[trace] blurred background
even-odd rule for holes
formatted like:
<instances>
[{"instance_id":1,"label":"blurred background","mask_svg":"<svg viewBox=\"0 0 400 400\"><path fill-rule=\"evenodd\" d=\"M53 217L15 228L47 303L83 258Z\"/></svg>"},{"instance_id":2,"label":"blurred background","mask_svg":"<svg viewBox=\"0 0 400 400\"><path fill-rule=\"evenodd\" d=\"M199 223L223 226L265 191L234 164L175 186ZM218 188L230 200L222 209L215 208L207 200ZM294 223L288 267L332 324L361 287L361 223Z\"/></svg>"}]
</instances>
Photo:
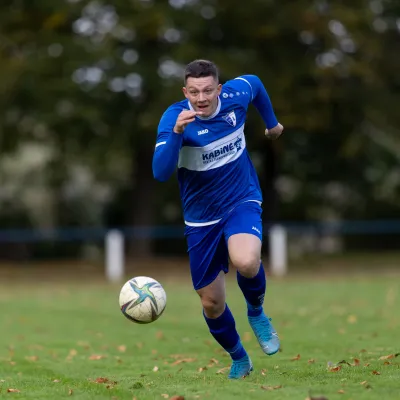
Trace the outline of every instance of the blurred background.
<instances>
[{"instance_id":1,"label":"blurred background","mask_svg":"<svg viewBox=\"0 0 400 400\"><path fill-rule=\"evenodd\" d=\"M187 270L187 258L177 181L173 178L163 185L153 179L151 164L159 118L170 104L181 100L182 74L185 64L197 58L211 59L220 67L222 83L241 74L257 74L265 84L285 133L277 142L265 140L263 122L253 106L249 111L246 133L250 151L264 193L265 257L270 256L268 229L276 223L283 227L287 241L286 255L289 271L298 268L399 268L400 259L400 2L392 0L315 1L231 0L133 0L95 1L5 0L0 18L0 269L2 274L34 272L41 268L60 273L102 272L107 259L105 239L111 228L122 233L126 266L147 265L166 270L174 266Z\"/></svg>"}]
</instances>

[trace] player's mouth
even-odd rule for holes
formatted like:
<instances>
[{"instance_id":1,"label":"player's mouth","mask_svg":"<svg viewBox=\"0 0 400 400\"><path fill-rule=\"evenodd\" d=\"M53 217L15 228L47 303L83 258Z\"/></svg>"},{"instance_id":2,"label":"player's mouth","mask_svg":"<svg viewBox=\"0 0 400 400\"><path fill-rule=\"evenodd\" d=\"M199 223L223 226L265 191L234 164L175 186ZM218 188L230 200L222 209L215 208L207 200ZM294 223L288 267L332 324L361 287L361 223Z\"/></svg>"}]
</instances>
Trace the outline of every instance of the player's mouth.
<instances>
[{"instance_id":1,"label":"player's mouth","mask_svg":"<svg viewBox=\"0 0 400 400\"><path fill-rule=\"evenodd\" d=\"M208 109L209 105L205 104L201 104L203 105L197 105L198 111L206 111Z\"/></svg>"}]
</instances>

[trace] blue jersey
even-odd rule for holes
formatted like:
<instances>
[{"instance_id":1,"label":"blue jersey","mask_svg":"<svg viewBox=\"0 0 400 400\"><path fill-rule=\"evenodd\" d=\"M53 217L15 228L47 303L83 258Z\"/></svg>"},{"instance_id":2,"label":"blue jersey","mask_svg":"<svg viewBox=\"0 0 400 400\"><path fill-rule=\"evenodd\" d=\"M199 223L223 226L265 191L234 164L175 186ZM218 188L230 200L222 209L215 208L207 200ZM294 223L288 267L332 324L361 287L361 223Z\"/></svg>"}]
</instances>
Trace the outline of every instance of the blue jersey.
<instances>
[{"instance_id":1,"label":"blue jersey","mask_svg":"<svg viewBox=\"0 0 400 400\"><path fill-rule=\"evenodd\" d=\"M166 181L176 169L179 184L185 224L191 226L204 226L216 223L238 204L248 201L262 202L262 196L256 172L247 151L244 129L248 105L253 102L261 115L268 129L275 127L278 123L273 111L269 97L260 79L253 75L245 75L225 83L220 94L216 111L209 117L196 116L195 121L186 126L183 135L172 132L178 116L183 110L193 109L189 101L184 100L174 104L167 109L160 120L153 161L153 173L156 179Z\"/></svg>"}]
</instances>

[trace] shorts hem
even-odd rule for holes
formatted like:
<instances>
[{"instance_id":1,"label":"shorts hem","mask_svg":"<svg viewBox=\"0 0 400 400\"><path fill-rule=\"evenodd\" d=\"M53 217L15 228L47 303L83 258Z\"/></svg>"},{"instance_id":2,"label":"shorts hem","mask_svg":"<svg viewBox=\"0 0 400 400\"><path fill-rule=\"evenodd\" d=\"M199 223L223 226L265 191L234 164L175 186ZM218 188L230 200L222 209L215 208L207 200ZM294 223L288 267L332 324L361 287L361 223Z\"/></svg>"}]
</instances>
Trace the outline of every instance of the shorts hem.
<instances>
[{"instance_id":1,"label":"shorts hem","mask_svg":"<svg viewBox=\"0 0 400 400\"><path fill-rule=\"evenodd\" d=\"M193 283L193 286L196 291L201 289L211 284L217 277L222 270L225 274L225 275L230 271L222 269L218 271L218 272L212 279L208 279L206 284L202 282L198 285L194 285Z\"/></svg>"}]
</instances>

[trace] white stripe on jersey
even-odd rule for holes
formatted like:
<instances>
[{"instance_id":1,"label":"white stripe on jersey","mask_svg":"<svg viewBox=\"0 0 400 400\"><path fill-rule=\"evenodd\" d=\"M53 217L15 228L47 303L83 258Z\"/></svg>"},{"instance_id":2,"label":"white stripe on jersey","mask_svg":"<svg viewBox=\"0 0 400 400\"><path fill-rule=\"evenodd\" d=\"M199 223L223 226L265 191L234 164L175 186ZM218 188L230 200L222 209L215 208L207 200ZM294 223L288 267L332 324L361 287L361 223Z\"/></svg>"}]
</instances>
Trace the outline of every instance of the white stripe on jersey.
<instances>
[{"instance_id":1,"label":"white stripe on jersey","mask_svg":"<svg viewBox=\"0 0 400 400\"><path fill-rule=\"evenodd\" d=\"M180 149L178 164L178 168L185 168L194 171L206 171L224 166L225 165L238 159L242 154L246 146L244 131L244 123L241 127L232 133L220 139L210 143L203 147L196 147L184 146Z\"/></svg>"},{"instance_id":2,"label":"white stripe on jersey","mask_svg":"<svg viewBox=\"0 0 400 400\"><path fill-rule=\"evenodd\" d=\"M207 222L198 222L200 223L186 221L186 220L184 221L187 226L196 227L203 227L213 225L218 223L218 222L222 220L220 219L216 220Z\"/></svg>"},{"instance_id":3,"label":"white stripe on jersey","mask_svg":"<svg viewBox=\"0 0 400 400\"><path fill-rule=\"evenodd\" d=\"M251 97L252 101L254 99L253 94L253 90L251 85L249 81L241 77L237 77L239 78L235 78L235 80L240 80L244 81L250 86L251 92Z\"/></svg>"},{"instance_id":4,"label":"white stripe on jersey","mask_svg":"<svg viewBox=\"0 0 400 400\"><path fill-rule=\"evenodd\" d=\"M184 222L187 226L196 227L203 227L212 225L216 224L221 221L221 219L217 219L219 220L215 220L206 222L190 222L185 220ZM247 200L243 203L250 202L254 202L260 205L261 207L262 203L263 202L256 200ZM235 209L233 208L227 212L229 212L229 213Z\"/></svg>"},{"instance_id":5,"label":"white stripe on jersey","mask_svg":"<svg viewBox=\"0 0 400 400\"><path fill-rule=\"evenodd\" d=\"M163 142L159 142L155 145L155 149L156 148L161 145L163 145L167 143L166 141L161 141Z\"/></svg>"}]
</instances>

